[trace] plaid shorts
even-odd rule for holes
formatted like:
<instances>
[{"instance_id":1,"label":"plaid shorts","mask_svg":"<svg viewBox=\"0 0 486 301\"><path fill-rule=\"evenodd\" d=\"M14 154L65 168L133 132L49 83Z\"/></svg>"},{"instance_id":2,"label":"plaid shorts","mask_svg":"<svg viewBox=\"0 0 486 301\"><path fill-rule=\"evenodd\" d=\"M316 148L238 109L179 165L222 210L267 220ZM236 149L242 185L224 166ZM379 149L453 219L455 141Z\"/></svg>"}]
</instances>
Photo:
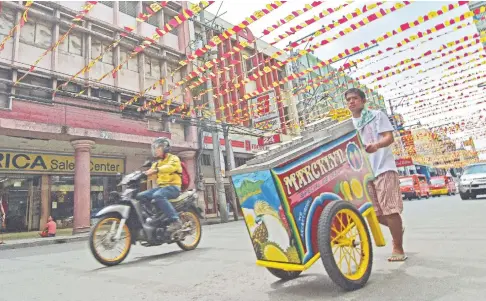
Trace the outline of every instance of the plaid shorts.
<instances>
[{"instance_id":1,"label":"plaid shorts","mask_svg":"<svg viewBox=\"0 0 486 301\"><path fill-rule=\"evenodd\" d=\"M388 171L379 175L375 180L368 183L368 190L377 216L384 216L394 214L401 214L403 210L403 201L400 189L399 174L394 171Z\"/></svg>"}]
</instances>

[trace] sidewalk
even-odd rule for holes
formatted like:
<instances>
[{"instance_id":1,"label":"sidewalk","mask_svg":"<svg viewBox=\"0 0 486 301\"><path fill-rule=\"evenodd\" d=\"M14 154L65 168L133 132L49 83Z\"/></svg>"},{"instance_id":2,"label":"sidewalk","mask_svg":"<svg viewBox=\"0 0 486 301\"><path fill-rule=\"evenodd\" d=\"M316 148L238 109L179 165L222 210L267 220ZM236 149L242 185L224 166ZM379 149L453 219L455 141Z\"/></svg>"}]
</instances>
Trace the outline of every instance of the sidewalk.
<instances>
[{"instance_id":1,"label":"sidewalk","mask_svg":"<svg viewBox=\"0 0 486 301\"><path fill-rule=\"evenodd\" d=\"M3 234L3 238L5 243L0 245L0 250L6 250L24 248L42 246L54 244L68 243L75 242L83 241L87 241L90 233L85 233L74 235L72 235L72 229L60 229L58 232L56 237L47 237L45 238L39 237L38 232L40 231L25 232L21 233L9 233ZM210 218L201 220L202 225L209 225L220 224L220 218ZM229 222L234 222L234 220L231 216ZM239 220L242 220L241 216Z\"/></svg>"}]
</instances>

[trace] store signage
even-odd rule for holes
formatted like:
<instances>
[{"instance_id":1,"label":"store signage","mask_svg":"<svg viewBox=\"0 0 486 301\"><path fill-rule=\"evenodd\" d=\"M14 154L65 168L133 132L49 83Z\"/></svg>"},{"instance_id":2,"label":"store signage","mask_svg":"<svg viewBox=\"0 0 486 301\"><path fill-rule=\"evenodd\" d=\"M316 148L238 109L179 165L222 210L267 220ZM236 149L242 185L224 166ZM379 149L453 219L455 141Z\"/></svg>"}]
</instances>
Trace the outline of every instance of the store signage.
<instances>
[{"instance_id":1,"label":"store signage","mask_svg":"<svg viewBox=\"0 0 486 301\"><path fill-rule=\"evenodd\" d=\"M75 169L75 161L74 156L51 154L39 154L19 152L0 152L0 171L46 172L51 173L73 173ZM100 157L91 157L91 173L110 174L124 173L124 159Z\"/></svg>"},{"instance_id":2,"label":"store signage","mask_svg":"<svg viewBox=\"0 0 486 301\"><path fill-rule=\"evenodd\" d=\"M411 158L400 158L395 160L397 168L398 167L412 166L413 164L413 162Z\"/></svg>"},{"instance_id":3,"label":"store signage","mask_svg":"<svg viewBox=\"0 0 486 301\"><path fill-rule=\"evenodd\" d=\"M276 130L280 128L279 112L278 111L275 93L273 90L266 94L256 97L249 100L249 106L253 109L251 114L252 116L252 123L254 128L267 131Z\"/></svg>"},{"instance_id":4,"label":"store signage","mask_svg":"<svg viewBox=\"0 0 486 301\"><path fill-rule=\"evenodd\" d=\"M234 135L230 133L229 139L230 137L230 142L233 149L233 152L238 153L251 153L263 150L263 147L258 144L258 138L250 136ZM211 133L205 132L203 139L204 149L213 149L212 141L212 137ZM224 138L220 136L220 146L221 150L225 151L225 142Z\"/></svg>"},{"instance_id":5,"label":"store signage","mask_svg":"<svg viewBox=\"0 0 486 301\"><path fill-rule=\"evenodd\" d=\"M281 142L281 138L280 134L276 134L271 136L260 137L258 140L258 145L261 146L265 146L274 144L279 143Z\"/></svg>"}]
</instances>

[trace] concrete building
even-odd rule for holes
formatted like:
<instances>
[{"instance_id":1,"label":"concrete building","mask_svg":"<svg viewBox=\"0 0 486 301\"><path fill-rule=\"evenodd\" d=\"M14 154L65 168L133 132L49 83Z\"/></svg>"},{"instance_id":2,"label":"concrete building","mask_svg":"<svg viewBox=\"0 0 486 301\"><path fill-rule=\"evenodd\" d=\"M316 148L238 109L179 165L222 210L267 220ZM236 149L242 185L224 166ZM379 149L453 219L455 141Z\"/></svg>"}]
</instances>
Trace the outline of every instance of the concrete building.
<instances>
[{"instance_id":1,"label":"concrete building","mask_svg":"<svg viewBox=\"0 0 486 301\"><path fill-rule=\"evenodd\" d=\"M486 28L486 13L480 13L482 14L475 15L474 18L478 32L482 35L486 34L485 32ZM483 6L486 6L486 1L470 1L468 5L470 10L472 11ZM486 46L486 43L483 42L483 46Z\"/></svg>"},{"instance_id":2,"label":"concrete building","mask_svg":"<svg viewBox=\"0 0 486 301\"><path fill-rule=\"evenodd\" d=\"M178 62L185 57L190 37L189 22L185 22L128 62L116 77L108 76L98 84L95 80L116 66L147 36L152 36L157 26L161 27L186 6L188 2L172 2L143 24L137 23L136 18L151 2L131 1L100 1L89 13L82 23L73 29L65 41L41 60L37 68L16 86L12 86L29 68L33 62L68 30L73 18L85 3L79 1L35 2L29 12L28 22L16 33L0 53L0 173L1 196L7 213L7 231L37 230L43 227L49 215L53 215L62 227L74 227L74 232L88 231L90 224L90 209L104 207L110 191L116 190L116 173L127 173L139 168L150 155L150 143L156 137L168 137L173 141L175 153L179 154L191 170L195 170L195 155L198 148L196 128L178 119L158 114L143 115L134 105L121 112L119 105L178 67ZM53 89L84 67L119 36L125 26L133 26L139 24L136 30L110 51L93 68L53 97ZM0 40L20 21L23 7L20 2L3 2L0 17ZM158 96L192 69L190 65L178 72L161 86L147 95ZM173 101L173 107L192 99L178 89L174 95L184 95ZM81 97L73 97L86 86L88 91Z\"/></svg>"},{"instance_id":3,"label":"concrete building","mask_svg":"<svg viewBox=\"0 0 486 301\"><path fill-rule=\"evenodd\" d=\"M333 109L337 109L348 108L343 94L349 89L354 87L359 88L360 83L348 76L342 71L338 71L330 65L309 73L305 76L293 81L294 87L302 87L305 83L314 79L324 77L324 79L312 81L315 83L320 83L319 87L316 87L298 95L298 102L297 107L301 121L310 122L314 121L321 116ZM300 72L318 64L319 60L315 55L307 54L292 63L292 72ZM386 107L382 96L366 87L360 87L366 93L368 102L372 108L385 110Z\"/></svg>"},{"instance_id":4,"label":"concrete building","mask_svg":"<svg viewBox=\"0 0 486 301\"><path fill-rule=\"evenodd\" d=\"M290 71L287 67L267 73L261 77L235 89L229 81L236 79L241 81L253 72L261 70L266 66L274 65L277 60L285 60L287 56L270 59L271 55L280 50L256 38L251 31L247 28L223 42L212 53L212 58L219 57L228 52L240 42L250 42L248 46L240 52L236 52L232 55L231 60L225 60L211 70L215 75L219 71L226 70L211 80L214 93L226 89L235 90L213 99L213 104L216 109L216 119L226 123L237 123L230 128L229 138L234 158L235 168L245 164L247 160L253 158L255 153L264 149L266 145L292 139L291 135L296 133L289 125L291 121L297 119L295 101L284 92L290 89L290 84L281 85L246 101L238 101L246 94L261 88L271 87L272 83L288 75ZM214 159L211 132L202 130L199 137L200 146L202 151L199 158L201 185L204 191L205 212L208 217L219 216L214 166ZM191 49L195 50L203 45L205 40L209 40L237 24L238 20L233 24L215 16L208 12L204 12L204 19L196 18L191 23ZM220 132L221 157L221 164L228 171L224 135ZM224 180L227 203L231 198L229 178L225 176ZM209 100L207 93L197 100L201 104L207 104ZM194 67L198 67L206 62L203 60L197 60ZM211 109L201 112L201 116L211 113ZM264 60L271 60L263 65ZM224 106L224 110L218 110Z\"/></svg>"}]
</instances>

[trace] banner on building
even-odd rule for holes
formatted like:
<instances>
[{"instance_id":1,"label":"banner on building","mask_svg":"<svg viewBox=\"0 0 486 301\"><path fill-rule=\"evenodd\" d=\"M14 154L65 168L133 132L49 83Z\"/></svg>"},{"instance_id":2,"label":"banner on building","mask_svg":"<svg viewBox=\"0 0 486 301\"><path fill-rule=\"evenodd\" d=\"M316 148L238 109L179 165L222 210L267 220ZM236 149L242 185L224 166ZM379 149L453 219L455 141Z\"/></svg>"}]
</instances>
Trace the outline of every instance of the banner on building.
<instances>
[{"instance_id":1,"label":"banner on building","mask_svg":"<svg viewBox=\"0 0 486 301\"><path fill-rule=\"evenodd\" d=\"M280 143L282 139L280 134L274 134L276 135L262 137L258 138L258 145L260 146L264 146Z\"/></svg>"}]
</instances>

